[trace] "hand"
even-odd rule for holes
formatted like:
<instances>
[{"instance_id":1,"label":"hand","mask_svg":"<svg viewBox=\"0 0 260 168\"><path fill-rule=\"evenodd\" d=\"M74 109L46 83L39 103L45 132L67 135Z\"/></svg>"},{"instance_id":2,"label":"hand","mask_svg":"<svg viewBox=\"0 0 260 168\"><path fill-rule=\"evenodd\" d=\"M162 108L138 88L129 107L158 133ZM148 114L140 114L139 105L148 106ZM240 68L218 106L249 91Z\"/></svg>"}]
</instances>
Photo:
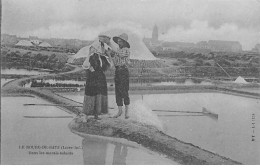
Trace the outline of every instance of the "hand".
<instances>
[{"instance_id":1,"label":"hand","mask_svg":"<svg viewBox=\"0 0 260 168\"><path fill-rule=\"evenodd\" d=\"M114 57L117 53L115 51L111 50L111 56Z\"/></svg>"},{"instance_id":2,"label":"hand","mask_svg":"<svg viewBox=\"0 0 260 168\"><path fill-rule=\"evenodd\" d=\"M107 55L111 55L111 51L108 49L109 50L105 50L105 54Z\"/></svg>"},{"instance_id":3,"label":"hand","mask_svg":"<svg viewBox=\"0 0 260 168\"><path fill-rule=\"evenodd\" d=\"M106 49L106 54L111 56L112 58L115 54L115 52L109 48L108 49L107 51Z\"/></svg>"}]
</instances>

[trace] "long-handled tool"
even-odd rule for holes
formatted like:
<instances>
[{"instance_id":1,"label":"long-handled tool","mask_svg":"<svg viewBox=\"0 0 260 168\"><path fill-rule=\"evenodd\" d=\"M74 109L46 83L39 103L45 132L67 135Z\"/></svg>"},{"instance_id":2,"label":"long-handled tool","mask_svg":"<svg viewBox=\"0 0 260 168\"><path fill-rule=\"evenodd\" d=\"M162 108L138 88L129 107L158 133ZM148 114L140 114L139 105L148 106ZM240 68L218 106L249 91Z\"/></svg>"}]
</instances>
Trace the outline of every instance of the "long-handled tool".
<instances>
[{"instance_id":1,"label":"long-handled tool","mask_svg":"<svg viewBox=\"0 0 260 168\"><path fill-rule=\"evenodd\" d=\"M83 107L83 105L73 105L59 104L24 104L24 106L52 106L67 107ZM109 107L109 109L115 109L113 107Z\"/></svg>"},{"instance_id":2,"label":"long-handled tool","mask_svg":"<svg viewBox=\"0 0 260 168\"><path fill-rule=\"evenodd\" d=\"M73 116L22 116L25 118L73 118Z\"/></svg>"},{"instance_id":3,"label":"long-handled tool","mask_svg":"<svg viewBox=\"0 0 260 168\"><path fill-rule=\"evenodd\" d=\"M197 117L204 116L206 115L197 114L199 115L195 114L190 114L184 115L186 114L178 115L165 115L161 114L163 115L160 114L156 116L162 116L167 117L167 116L171 117L175 116L174 117L178 116L176 117L180 116L187 117L194 117L199 116Z\"/></svg>"},{"instance_id":4,"label":"long-handled tool","mask_svg":"<svg viewBox=\"0 0 260 168\"><path fill-rule=\"evenodd\" d=\"M56 106L69 107L82 107L82 105L73 105L59 104L24 104L24 106L35 106L33 105L40 106Z\"/></svg>"},{"instance_id":5,"label":"long-handled tool","mask_svg":"<svg viewBox=\"0 0 260 168\"><path fill-rule=\"evenodd\" d=\"M218 114L214 113L210 111L204 107L203 107L201 112L191 111L182 111L168 110L151 110L154 111L163 112L167 112L182 113L191 113L195 114L194 113L206 115L215 119L218 119Z\"/></svg>"}]
</instances>

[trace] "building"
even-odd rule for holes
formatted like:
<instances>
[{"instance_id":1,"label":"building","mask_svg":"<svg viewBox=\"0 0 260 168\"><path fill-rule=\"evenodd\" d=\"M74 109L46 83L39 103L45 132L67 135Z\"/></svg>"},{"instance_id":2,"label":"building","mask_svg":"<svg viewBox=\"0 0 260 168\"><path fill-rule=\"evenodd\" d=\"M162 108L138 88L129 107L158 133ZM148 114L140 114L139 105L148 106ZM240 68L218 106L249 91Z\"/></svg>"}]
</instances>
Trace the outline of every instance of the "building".
<instances>
[{"instance_id":1,"label":"building","mask_svg":"<svg viewBox=\"0 0 260 168\"><path fill-rule=\"evenodd\" d=\"M40 45L38 44L42 43L42 41L37 39L32 39L34 40L30 40L31 43L35 45Z\"/></svg>"},{"instance_id":2,"label":"building","mask_svg":"<svg viewBox=\"0 0 260 168\"><path fill-rule=\"evenodd\" d=\"M218 52L241 52L242 50L242 45L237 41L229 41L213 40L209 40L208 42L206 41L201 41L195 44L198 49L208 50Z\"/></svg>"},{"instance_id":3,"label":"building","mask_svg":"<svg viewBox=\"0 0 260 168\"><path fill-rule=\"evenodd\" d=\"M157 42L158 44L158 36L159 38L158 33L158 29L157 25L155 25L152 32L152 41L151 39L152 43L156 44Z\"/></svg>"},{"instance_id":4,"label":"building","mask_svg":"<svg viewBox=\"0 0 260 168\"><path fill-rule=\"evenodd\" d=\"M161 47L161 41L159 41L159 34L157 25L156 24L153 28L152 34L152 38L143 38L143 41L147 47L151 50L153 50L159 47Z\"/></svg>"},{"instance_id":5,"label":"building","mask_svg":"<svg viewBox=\"0 0 260 168\"><path fill-rule=\"evenodd\" d=\"M170 50L181 51L194 48L197 46L193 43L181 42L163 42L162 45L163 50Z\"/></svg>"},{"instance_id":6,"label":"building","mask_svg":"<svg viewBox=\"0 0 260 168\"><path fill-rule=\"evenodd\" d=\"M208 42L208 46L210 50L215 51L232 52L241 52L242 50L242 45L237 41L229 41L213 40L209 40Z\"/></svg>"}]
</instances>

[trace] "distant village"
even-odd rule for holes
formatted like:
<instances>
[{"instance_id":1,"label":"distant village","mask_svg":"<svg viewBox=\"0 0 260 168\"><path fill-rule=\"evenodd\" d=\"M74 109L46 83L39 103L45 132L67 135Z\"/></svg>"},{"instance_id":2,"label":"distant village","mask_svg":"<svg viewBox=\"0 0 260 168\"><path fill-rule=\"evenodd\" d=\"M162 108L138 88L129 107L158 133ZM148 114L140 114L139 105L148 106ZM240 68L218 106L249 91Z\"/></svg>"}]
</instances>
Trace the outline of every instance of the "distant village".
<instances>
[{"instance_id":1,"label":"distant village","mask_svg":"<svg viewBox=\"0 0 260 168\"><path fill-rule=\"evenodd\" d=\"M144 38L144 41L147 46L150 50L156 51L160 50L167 51L181 51L196 52L200 53L209 52L242 52L242 45L237 41L227 41L217 40L201 41L197 43L183 42L182 42L174 41L176 42L159 41L159 38L158 27L155 25L153 29L152 36L152 38ZM250 51L260 53L260 44L256 44L254 48Z\"/></svg>"},{"instance_id":2,"label":"distant village","mask_svg":"<svg viewBox=\"0 0 260 168\"><path fill-rule=\"evenodd\" d=\"M209 52L242 52L242 45L237 41L226 41L216 40L202 41L195 43L173 41L175 42L160 41L159 38L158 27L155 25L153 29L152 36L151 38L144 37L143 40L146 45L149 49L155 53L162 51L180 51L200 53ZM64 48L69 50L72 54L77 52L79 49L92 43L92 41L73 39L63 39L55 38L45 39L41 39L36 36L30 36L27 38L18 37L15 35L1 34L1 45L13 46L20 47L18 46L25 47L30 47L55 48ZM256 44L254 48L249 52L260 53L260 44Z\"/></svg>"},{"instance_id":3,"label":"distant village","mask_svg":"<svg viewBox=\"0 0 260 168\"><path fill-rule=\"evenodd\" d=\"M48 49L49 50L54 51L58 51L62 49L72 54L75 54L79 49L92 43L92 41L81 40L75 39L61 39L57 38L43 39L39 38L36 36L30 36L27 38L17 37L16 35L2 34L1 35L1 45L3 45L15 47L19 48L19 47L23 48L23 47Z\"/></svg>"}]
</instances>

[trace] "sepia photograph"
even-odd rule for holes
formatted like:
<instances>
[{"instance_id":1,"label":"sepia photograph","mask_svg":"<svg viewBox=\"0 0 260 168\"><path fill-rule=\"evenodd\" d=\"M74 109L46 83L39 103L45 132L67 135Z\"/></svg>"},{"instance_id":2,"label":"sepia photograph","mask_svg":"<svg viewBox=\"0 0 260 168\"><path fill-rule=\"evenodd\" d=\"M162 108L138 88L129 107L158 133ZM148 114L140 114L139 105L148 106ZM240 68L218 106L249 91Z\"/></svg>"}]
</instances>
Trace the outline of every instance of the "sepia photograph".
<instances>
[{"instance_id":1,"label":"sepia photograph","mask_svg":"<svg viewBox=\"0 0 260 168\"><path fill-rule=\"evenodd\" d=\"M1 16L1 62L0 165L6 165L260 165L260 0L0 0Z\"/></svg>"}]
</instances>

